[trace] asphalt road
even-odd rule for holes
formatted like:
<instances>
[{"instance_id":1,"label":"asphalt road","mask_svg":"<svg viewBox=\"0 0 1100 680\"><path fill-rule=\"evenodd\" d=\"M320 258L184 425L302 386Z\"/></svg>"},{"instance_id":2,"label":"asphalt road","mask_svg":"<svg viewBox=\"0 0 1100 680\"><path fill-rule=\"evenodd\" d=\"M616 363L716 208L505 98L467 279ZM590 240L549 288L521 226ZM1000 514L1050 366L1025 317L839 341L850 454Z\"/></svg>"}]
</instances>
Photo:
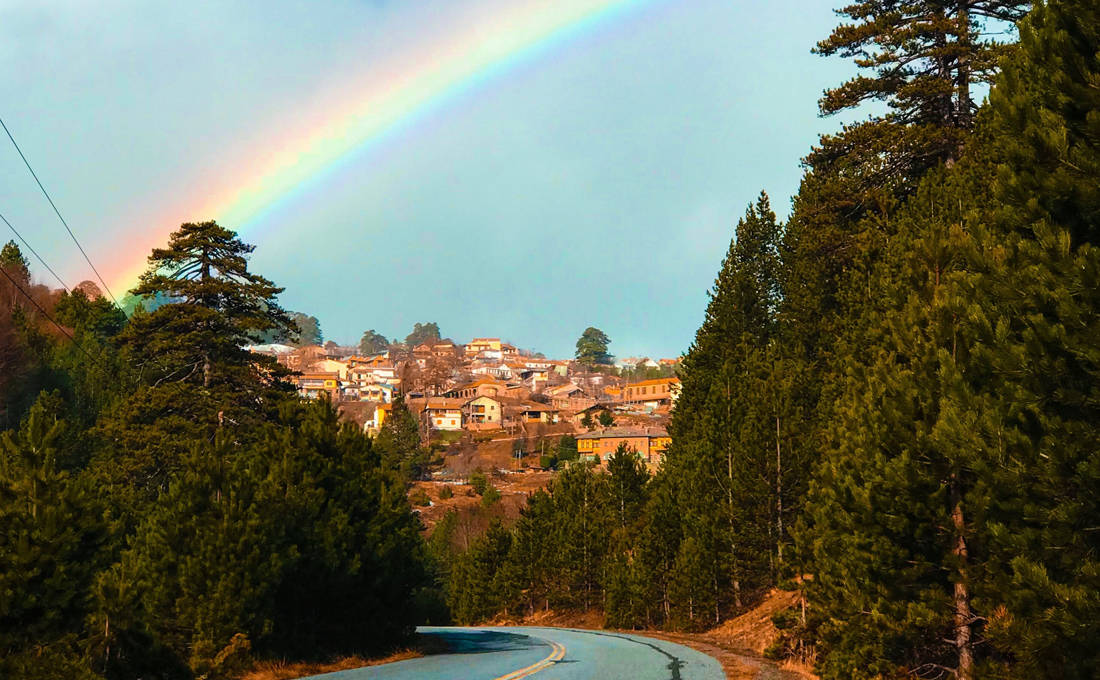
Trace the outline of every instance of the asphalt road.
<instances>
[{"instance_id":1,"label":"asphalt road","mask_svg":"<svg viewBox=\"0 0 1100 680\"><path fill-rule=\"evenodd\" d=\"M709 656L678 644L628 634L570 629L526 627L425 628L417 632L433 637L446 652L388 664L315 676L327 680L517 680L530 677L541 680L725 680L719 662Z\"/></svg>"}]
</instances>

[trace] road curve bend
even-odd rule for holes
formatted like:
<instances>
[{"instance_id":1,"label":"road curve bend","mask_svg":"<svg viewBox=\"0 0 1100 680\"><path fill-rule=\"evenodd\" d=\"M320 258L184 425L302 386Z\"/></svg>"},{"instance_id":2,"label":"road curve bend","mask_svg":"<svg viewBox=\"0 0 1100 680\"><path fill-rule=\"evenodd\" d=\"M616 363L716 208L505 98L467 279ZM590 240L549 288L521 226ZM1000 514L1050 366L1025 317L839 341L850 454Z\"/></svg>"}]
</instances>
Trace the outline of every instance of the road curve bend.
<instances>
[{"instance_id":1,"label":"road curve bend","mask_svg":"<svg viewBox=\"0 0 1100 680\"><path fill-rule=\"evenodd\" d=\"M624 633L557 628L527 627L421 627L417 633L433 638L431 647L447 650L437 654L388 664L313 676L325 680L519 680L523 677L544 680L724 680L725 676L717 660L700 652L678 644Z\"/></svg>"}]
</instances>

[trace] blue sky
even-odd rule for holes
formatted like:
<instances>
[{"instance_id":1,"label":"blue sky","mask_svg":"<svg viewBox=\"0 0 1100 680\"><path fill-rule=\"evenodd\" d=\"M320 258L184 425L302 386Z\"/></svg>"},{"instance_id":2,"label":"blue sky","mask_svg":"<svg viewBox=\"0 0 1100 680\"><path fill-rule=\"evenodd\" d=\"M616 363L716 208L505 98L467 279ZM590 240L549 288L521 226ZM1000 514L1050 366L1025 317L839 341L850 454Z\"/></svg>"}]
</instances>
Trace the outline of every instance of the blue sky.
<instances>
[{"instance_id":1,"label":"blue sky","mask_svg":"<svg viewBox=\"0 0 1100 680\"><path fill-rule=\"evenodd\" d=\"M823 89L851 76L849 64L813 56L809 50L837 22L827 0L661 0L576 37L440 108L372 153L356 157L270 215L255 229L253 268L286 288L283 305L318 316L327 339L353 343L366 328L402 338L417 321L434 321L456 341L494 335L553 356L568 356L584 327L595 325L610 335L615 355L676 356L687 348L703 315L707 294L740 214L763 188L784 216L801 174L799 161L820 133L837 128L839 120L817 118L816 101ZM226 176L267 143L277 147L280 128L317 109L401 51L423 50L460 5L486 4L470 0L383 2L49 3L0 0L0 110L97 266L105 272L132 266L134 233L163 234L174 224L151 224L149 215L186 214L213 177ZM0 210L71 285L92 276L6 140L0 146Z\"/></svg>"}]
</instances>

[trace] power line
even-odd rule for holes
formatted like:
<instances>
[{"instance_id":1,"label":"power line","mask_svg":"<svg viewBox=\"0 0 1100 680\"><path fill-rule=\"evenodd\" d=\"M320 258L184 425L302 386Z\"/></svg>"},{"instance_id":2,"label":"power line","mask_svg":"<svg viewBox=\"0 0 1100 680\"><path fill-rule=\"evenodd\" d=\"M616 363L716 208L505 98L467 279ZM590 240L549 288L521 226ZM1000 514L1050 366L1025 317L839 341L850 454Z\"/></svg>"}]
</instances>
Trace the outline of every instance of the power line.
<instances>
[{"instance_id":1,"label":"power line","mask_svg":"<svg viewBox=\"0 0 1100 680\"><path fill-rule=\"evenodd\" d=\"M95 363L105 368L105 366L101 363L79 344L71 334L62 326L34 300L4 268L0 266L0 273L26 298L34 305L43 316L47 319L82 353Z\"/></svg>"},{"instance_id":2,"label":"power line","mask_svg":"<svg viewBox=\"0 0 1100 680\"><path fill-rule=\"evenodd\" d=\"M71 292L69 288L61 278L30 245L26 240L1 213L0 218L24 245L35 257L58 281L67 292Z\"/></svg>"},{"instance_id":3,"label":"power line","mask_svg":"<svg viewBox=\"0 0 1100 680\"><path fill-rule=\"evenodd\" d=\"M42 183L4 122L0 118L0 127L2 127L20 156L28 170L79 250L116 306L120 305L115 297L81 245Z\"/></svg>"}]
</instances>

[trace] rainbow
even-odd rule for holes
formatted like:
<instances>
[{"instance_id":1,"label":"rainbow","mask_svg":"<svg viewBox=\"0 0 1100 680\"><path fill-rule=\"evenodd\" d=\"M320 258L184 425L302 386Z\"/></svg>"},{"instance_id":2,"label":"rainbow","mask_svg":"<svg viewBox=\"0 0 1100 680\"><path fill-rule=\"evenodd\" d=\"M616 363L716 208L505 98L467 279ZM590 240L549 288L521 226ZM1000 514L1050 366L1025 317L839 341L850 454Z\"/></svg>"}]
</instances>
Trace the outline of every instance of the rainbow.
<instances>
[{"instance_id":1,"label":"rainbow","mask_svg":"<svg viewBox=\"0 0 1100 680\"><path fill-rule=\"evenodd\" d=\"M247 237L256 238L267 217L291 201L318 186L347 165L469 93L525 64L553 52L571 41L659 0L510 0L487 24L473 25L450 36L443 44L433 43L431 53L380 76L362 91L353 93L346 105L309 124L309 128L297 135L290 133L284 137L295 140L274 156L265 154L245 170L240 181L229 182L204 200L191 202L186 209L189 215L165 219L163 233L158 228L159 246L169 231L185 220L213 219ZM126 270L113 277L112 290L121 291L131 288L145 269L149 243L135 243L142 252L127 255Z\"/></svg>"}]
</instances>

